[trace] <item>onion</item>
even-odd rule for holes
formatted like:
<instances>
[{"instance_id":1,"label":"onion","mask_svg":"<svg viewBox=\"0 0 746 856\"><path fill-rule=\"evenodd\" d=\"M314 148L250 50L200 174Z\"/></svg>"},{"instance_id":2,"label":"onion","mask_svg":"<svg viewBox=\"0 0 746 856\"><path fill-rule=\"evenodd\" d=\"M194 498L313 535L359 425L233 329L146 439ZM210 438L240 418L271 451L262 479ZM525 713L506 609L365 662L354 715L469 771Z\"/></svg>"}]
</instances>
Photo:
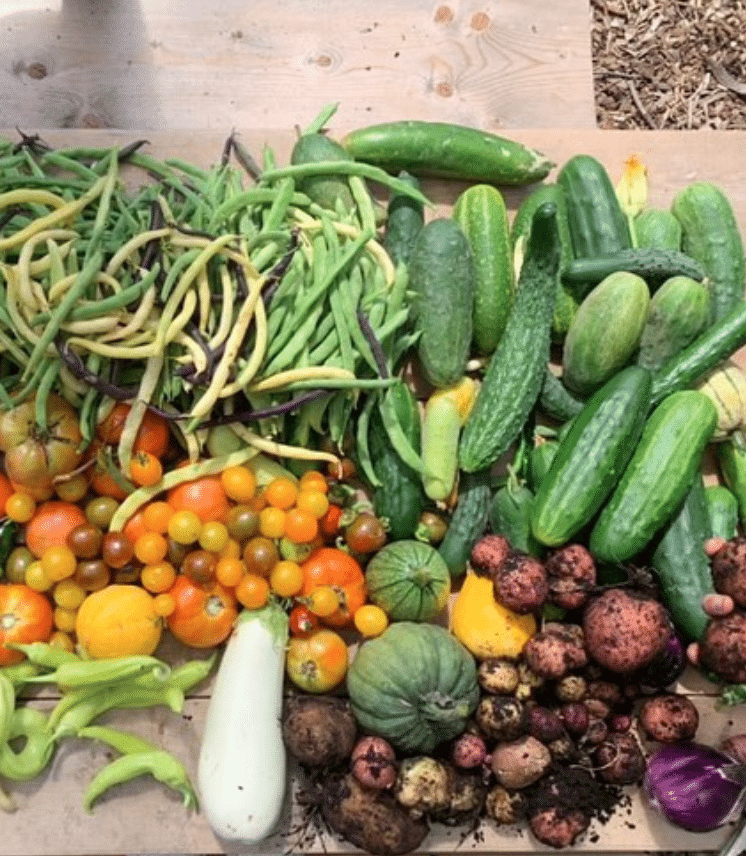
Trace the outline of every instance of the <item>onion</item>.
<instances>
[{"instance_id":1,"label":"onion","mask_svg":"<svg viewBox=\"0 0 746 856\"><path fill-rule=\"evenodd\" d=\"M663 745L649 757L645 779L645 787L651 801L671 823L682 828L697 832L709 831L721 826L733 818L743 808L746 797L746 767L720 751L694 742L684 742Z\"/></svg>"}]
</instances>

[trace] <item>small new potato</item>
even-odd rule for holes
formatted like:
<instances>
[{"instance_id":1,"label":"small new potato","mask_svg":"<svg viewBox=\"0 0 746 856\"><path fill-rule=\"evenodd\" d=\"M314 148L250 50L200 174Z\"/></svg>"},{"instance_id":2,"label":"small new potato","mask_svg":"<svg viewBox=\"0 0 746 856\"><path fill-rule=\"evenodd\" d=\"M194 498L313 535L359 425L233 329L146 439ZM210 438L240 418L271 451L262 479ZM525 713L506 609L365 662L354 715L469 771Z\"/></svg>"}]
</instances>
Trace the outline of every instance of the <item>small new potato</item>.
<instances>
[{"instance_id":1,"label":"small new potato","mask_svg":"<svg viewBox=\"0 0 746 856\"><path fill-rule=\"evenodd\" d=\"M492 769L499 783L509 789L522 789L531 785L544 775L552 762L552 757L548 748L538 740L530 735L526 735L516 740L498 744L493 751L491 757Z\"/></svg>"},{"instance_id":2,"label":"small new potato","mask_svg":"<svg viewBox=\"0 0 746 856\"><path fill-rule=\"evenodd\" d=\"M699 723L699 716L697 708L688 697L677 693L670 692L660 694L646 699L641 706L639 712L639 721L642 728L649 738L660 742L669 743L690 740L695 737Z\"/></svg>"}]
</instances>

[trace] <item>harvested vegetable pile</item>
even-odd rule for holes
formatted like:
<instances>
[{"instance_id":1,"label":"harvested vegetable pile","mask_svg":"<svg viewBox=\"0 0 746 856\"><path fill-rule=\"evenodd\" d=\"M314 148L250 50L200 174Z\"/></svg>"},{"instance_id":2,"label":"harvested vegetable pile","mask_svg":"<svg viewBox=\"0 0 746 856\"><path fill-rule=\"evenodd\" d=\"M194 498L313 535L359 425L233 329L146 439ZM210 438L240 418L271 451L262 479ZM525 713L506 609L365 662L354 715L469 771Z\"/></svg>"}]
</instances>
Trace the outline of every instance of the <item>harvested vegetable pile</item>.
<instances>
[{"instance_id":1,"label":"harvested vegetable pile","mask_svg":"<svg viewBox=\"0 0 746 856\"><path fill-rule=\"evenodd\" d=\"M728 195L705 180L681 186L667 210L649 206L646 167L631 156L616 185L600 159L579 153L558 166L531 148L462 126L405 121L358 129L337 142L321 131L332 107L297 137L288 166L266 150L260 167L233 135L213 168L151 157L138 142L121 149L51 150L35 137L3 142L0 247L4 301L0 305L0 494L2 501L0 619L0 802L12 810L13 783L43 776L68 737L101 741L119 754L90 780L82 805L91 812L113 786L147 773L201 811L217 837L249 845L294 834L280 827L290 755L301 768L303 800L333 833L365 851L390 856L419 849L437 825L475 832L509 826L557 849L591 838L633 792L660 809L660 819L690 830L715 830L741 805L743 735L699 748L699 709L675 686L689 662L713 680L725 704L742 701L746 644L746 374L731 358L746 342L744 241ZM165 706L180 714L188 690L211 678L194 779L177 756L113 725L119 708ZM451 213L435 216L419 184L427 175L460 180ZM159 656L167 636L187 650L207 653L174 665ZM526 187L511 219L499 186ZM41 711L28 691L41 683L58 695ZM709 785L732 768L740 779L718 789ZM723 483L704 478L709 454ZM679 789L698 793L699 809L679 796Z\"/></svg>"}]
</instances>

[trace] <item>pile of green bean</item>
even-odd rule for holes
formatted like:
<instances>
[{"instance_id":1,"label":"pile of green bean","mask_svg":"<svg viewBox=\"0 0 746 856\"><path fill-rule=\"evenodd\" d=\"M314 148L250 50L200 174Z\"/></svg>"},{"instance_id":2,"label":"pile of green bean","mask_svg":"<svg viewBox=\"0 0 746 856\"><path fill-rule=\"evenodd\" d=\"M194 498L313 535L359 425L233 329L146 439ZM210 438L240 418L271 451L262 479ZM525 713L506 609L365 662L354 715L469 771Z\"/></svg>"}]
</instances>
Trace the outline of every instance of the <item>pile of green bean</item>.
<instances>
[{"instance_id":1,"label":"pile of green bean","mask_svg":"<svg viewBox=\"0 0 746 856\"><path fill-rule=\"evenodd\" d=\"M181 160L153 158L141 141L122 148L51 149L35 137L0 141L0 406L6 409L35 395L37 422L44 427L48 392L56 390L78 409L84 442L91 441L97 424L118 399L134 402L118 450L120 470L126 473L136 431L148 406L170 417L192 460L203 455L213 426L227 424L238 440L283 457L336 458L315 448L323 435L340 445L361 397L375 395L395 381L391 371L412 343L406 270L395 266L376 238L377 211L364 183L368 178L399 188L397 180L366 164L344 164L354 204L349 210L326 210L297 189L305 176L339 172L339 163L277 166L272 150L264 150L261 167L232 135L218 163L206 170Z\"/></svg>"}]
</instances>

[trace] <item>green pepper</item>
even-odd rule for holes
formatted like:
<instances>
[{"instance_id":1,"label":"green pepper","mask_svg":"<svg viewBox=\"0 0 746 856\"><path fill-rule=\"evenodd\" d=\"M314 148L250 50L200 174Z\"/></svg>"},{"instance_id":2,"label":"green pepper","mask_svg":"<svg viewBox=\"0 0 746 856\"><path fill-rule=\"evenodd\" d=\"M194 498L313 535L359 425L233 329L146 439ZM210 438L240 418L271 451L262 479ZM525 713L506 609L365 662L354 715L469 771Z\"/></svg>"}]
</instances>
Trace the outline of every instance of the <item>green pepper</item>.
<instances>
[{"instance_id":1,"label":"green pepper","mask_svg":"<svg viewBox=\"0 0 746 856\"><path fill-rule=\"evenodd\" d=\"M0 748L0 776L11 780L24 781L33 779L43 771L53 756L57 742L47 729L47 715L39 709L27 706L15 707L9 726L7 740ZM12 742L18 738L23 738L23 746L17 752L12 746Z\"/></svg>"}]
</instances>

